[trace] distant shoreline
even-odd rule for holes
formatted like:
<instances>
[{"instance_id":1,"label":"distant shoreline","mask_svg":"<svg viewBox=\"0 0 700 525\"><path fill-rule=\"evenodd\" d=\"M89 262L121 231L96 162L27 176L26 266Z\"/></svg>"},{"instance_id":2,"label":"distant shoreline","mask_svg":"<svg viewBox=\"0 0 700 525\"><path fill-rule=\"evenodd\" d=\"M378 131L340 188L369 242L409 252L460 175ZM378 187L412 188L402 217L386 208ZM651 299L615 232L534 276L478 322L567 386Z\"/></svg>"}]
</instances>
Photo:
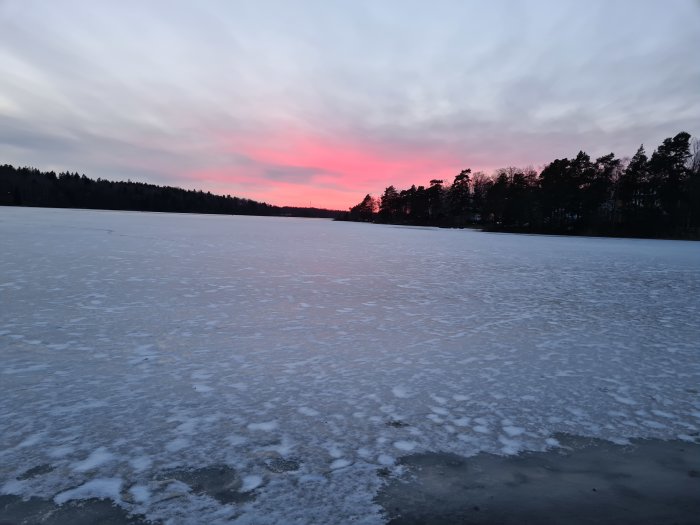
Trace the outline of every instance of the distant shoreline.
<instances>
[{"instance_id":1,"label":"distant shoreline","mask_svg":"<svg viewBox=\"0 0 700 525\"><path fill-rule=\"evenodd\" d=\"M574 232L570 233L553 231L542 231L510 229L506 228L501 229L476 225L450 226L422 224L388 223L367 223L371 224L412 228L433 228L447 230L470 230L487 233L526 235L575 238L598 238L621 239L684 241L695 242L700 241L700 237L684 237L648 236L617 233L605 234L606 233ZM332 217L297 214L281 215L265 215L186 211L162 211L131 209L72 207L61 207L53 206L0 204L0 208L13 208L69 210L134 212L140 213L191 215L253 217L290 218L331 220L339 222L367 222L365 221L349 221Z\"/></svg>"},{"instance_id":2,"label":"distant shoreline","mask_svg":"<svg viewBox=\"0 0 700 525\"><path fill-rule=\"evenodd\" d=\"M288 218L333 220L332 217L311 216L299 215L263 215L243 214L184 211L182 212L145 210L133 209L97 208L79 207L65 207L24 205L0 204L0 209L4 208L11 209L32 209L55 210L80 211L113 212L126 212L150 214L194 215L208 216L231 217Z\"/></svg>"},{"instance_id":3,"label":"distant shoreline","mask_svg":"<svg viewBox=\"0 0 700 525\"><path fill-rule=\"evenodd\" d=\"M31 167L16 167L6 164L0 166L0 205L13 206L111 210L232 215L277 216L320 218L335 218L341 216L343 211L311 207L278 206L230 195L218 195L207 192L130 181L113 181L102 179L92 179L77 173L63 172L58 174L52 171L45 172Z\"/></svg>"},{"instance_id":4,"label":"distant shoreline","mask_svg":"<svg viewBox=\"0 0 700 525\"><path fill-rule=\"evenodd\" d=\"M649 240L697 241L700 241L700 235L691 237L682 237L660 236L637 234L627 234L620 232L602 233L604 232L568 232L548 230L536 230L512 228L505 227L501 228L485 225L471 224L460 226L452 226L429 224L417 224L386 222L353 221L340 218L333 221L342 222L363 222L371 224L415 228L431 228L451 230L471 230L487 233L547 236L556 237L604 238L609 238Z\"/></svg>"}]
</instances>

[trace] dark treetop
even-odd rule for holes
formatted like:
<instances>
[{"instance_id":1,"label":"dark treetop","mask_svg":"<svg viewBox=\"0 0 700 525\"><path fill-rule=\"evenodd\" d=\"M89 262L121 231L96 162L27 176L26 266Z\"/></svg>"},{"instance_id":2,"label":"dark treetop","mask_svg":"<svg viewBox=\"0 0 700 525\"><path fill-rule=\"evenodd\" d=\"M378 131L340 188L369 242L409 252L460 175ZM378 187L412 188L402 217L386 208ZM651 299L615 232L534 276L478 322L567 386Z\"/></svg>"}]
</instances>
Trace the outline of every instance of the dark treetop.
<instances>
[{"instance_id":1,"label":"dark treetop","mask_svg":"<svg viewBox=\"0 0 700 525\"><path fill-rule=\"evenodd\" d=\"M279 207L243 198L217 195L206 192L134 182L115 182L101 179L93 180L77 173L44 172L30 167L16 168L10 165L0 165L0 205L123 210L194 213L333 218L340 216L340 211L313 208Z\"/></svg>"}]
</instances>

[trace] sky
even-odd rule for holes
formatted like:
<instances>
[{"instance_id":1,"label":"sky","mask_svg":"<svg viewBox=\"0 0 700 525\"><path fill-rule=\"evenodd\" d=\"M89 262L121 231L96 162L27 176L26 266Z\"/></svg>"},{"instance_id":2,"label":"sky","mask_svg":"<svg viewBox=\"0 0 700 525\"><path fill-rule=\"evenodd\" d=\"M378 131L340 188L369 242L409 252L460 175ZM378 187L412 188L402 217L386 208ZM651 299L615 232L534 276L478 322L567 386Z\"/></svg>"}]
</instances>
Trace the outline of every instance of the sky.
<instances>
[{"instance_id":1,"label":"sky","mask_svg":"<svg viewBox=\"0 0 700 525\"><path fill-rule=\"evenodd\" d=\"M0 163L82 172L92 178L139 181L246 197L274 204L345 209L361 201L367 192L378 196L389 184L402 188L439 178L450 182L464 167L489 172L505 166L541 167L555 158L572 157L581 149L595 157L611 152L630 157L643 142L650 153L664 139L683 130L700 137L700 2L696 0L483 1L341 0L218 1L136 0L0 0Z\"/></svg>"}]
</instances>

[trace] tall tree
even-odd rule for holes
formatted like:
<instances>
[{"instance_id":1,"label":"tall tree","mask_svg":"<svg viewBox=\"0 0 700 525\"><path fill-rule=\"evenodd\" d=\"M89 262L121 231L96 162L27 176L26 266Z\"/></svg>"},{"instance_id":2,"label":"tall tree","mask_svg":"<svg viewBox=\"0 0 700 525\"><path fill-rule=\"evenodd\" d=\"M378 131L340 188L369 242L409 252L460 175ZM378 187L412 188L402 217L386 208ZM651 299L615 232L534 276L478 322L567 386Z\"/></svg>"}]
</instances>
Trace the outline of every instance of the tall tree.
<instances>
[{"instance_id":1,"label":"tall tree","mask_svg":"<svg viewBox=\"0 0 700 525\"><path fill-rule=\"evenodd\" d=\"M650 178L656 191L656 203L660 206L666 226L678 225L685 210L687 202L684 198L683 192L688 176L687 162L690 157L690 135L684 131L671 138L666 138L652 155L649 161Z\"/></svg>"},{"instance_id":2,"label":"tall tree","mask_svg":"<svg viewBox=\"0 0 700 525\"><path fill-rule=\"evenodd\" d=\"M594 163L593 168L592 179L588 185L586 195L584 196L587 213L587 227L602 228L611 223L614 217L615 205L613 194L614 183L620 175L620 171L621 163L620 159L616 159L614 153L599 157Z\"/></svg>"},{"instance_id":3,"label":"tall tree","mask_svg":"<svg viewBox=\"0 0 700 525\"><path fill-rule=\"evenodd\" d=\"M438 225L442 223L444 217L443 202L444 193L443 180L439 179L431 179L429 187L427 191L428 207L428 215L430 224Z\"/></svg>"},{"instance_id":4,"label":"tall tree","mask_svg":"<svg viewBox=\"0 0 700 525\"><path fill-rule=\"evenodd\" d=\"M447 203L448 213L455 225L463 225L468 223L470 219L470 179L471 169L465 169L455 176L454 180L447 193Z\"/></svg>"},{"instance_id":5,"label":"tall tree","mask_svg":"<svg viewBox=\"0 0 700 525\"><path fill-rule=\"evenodd\" d=\"M368 222L373 220L377 208L377 204L374 198L368 193L360 203L350 208L350 219L352 220Z\"/></svg>"},{"instance_id":6,"label":"tall tree","mask_svg":"<svg viewBox=\"0 0 700 525\"><path fill-rule=\"evenodd\" d=\"M478 223L486 222L487 218L487 210L485 209L486 197L488 190L492 184L492 180L484 173L480 171L474 173L472 179L472 197L471 201L472 215L473 220Z\"/></svg>"},{"instance_id":7,"label":"tall tree","mask_svg":"<svg viewBox=\"0 0 700 525\"><path fill-rule=\"evenodd\" d=\"M688 217L689 228L694 232L696 236L700 236L700 140L695 139L692 144L692 152L687 164L688 172L688 179L686 183L686 187L685 194L689 202Z\"/></svg>"},{"instance_id":8,"label":"tall tree","mask_svg":"<svg viewBox=\"0 0 700 525\"><path fill-rule=\"evenodd\" d=\"M569 222L572 204L573 182L570 176L570 169L571 161L565 158L555 160L546 166L540 174L540 184L541 192L540 199L543 212L543 218L546 228L561 229L565 228Z\"/></svg>"},{"instance_id":9,"label":"tall tree","mask_svg":"<svg viewBox=\"0 0 700 525\"><path fill-rule=\"evenodd\" d=\"M378 218L383 222L392 222L401 219L402 212L401 207L401 199L399 193L393 185L386 188L380 199Z\"/></svg>"},{"instance_id":10,"label":"tall tree","mask_svg":"<svg viewBox=\"0 0 700 525\"><path fill-rule=\"evenodd\" d=\"M620 213L618 221L624 230L632 232L641 227L642 223L646 223L653 212L653 198L650 193L648 170L648 159L642 144L621 174L617 182L616 193Z\"/></svg>"}]
</instances>

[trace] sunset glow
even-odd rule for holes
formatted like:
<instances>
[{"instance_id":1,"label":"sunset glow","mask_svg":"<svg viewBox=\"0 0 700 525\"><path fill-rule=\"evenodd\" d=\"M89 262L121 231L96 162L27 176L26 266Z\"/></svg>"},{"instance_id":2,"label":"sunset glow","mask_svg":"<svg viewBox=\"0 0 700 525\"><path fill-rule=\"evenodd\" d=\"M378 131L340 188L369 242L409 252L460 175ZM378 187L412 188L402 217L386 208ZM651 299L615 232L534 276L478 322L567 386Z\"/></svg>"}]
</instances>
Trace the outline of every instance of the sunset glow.
<instances>
[{"instance_id":1,"label":"sunset glow","mask_svg":"<svg viewBox=\"0 0 700 525\"><path fill-rule=\"evenodd\" d=\"M356 200L358 193L374 191L389 179L396 184L428 183L426 178L449 177L459 171L460 161L457 155L447 151L413 151L396 147L392 149L353 139L342 141L329 137L318 137L288 131L288 135L271 133L263 137L248 138L244 137L226 139L229 153L249 160L233 173L231 168L225 166L210 170L197 170L180 174L194 187L214 187L223 192L232 180L240 186L239 193L255 199L300 206L316 206L343 209Z\"/></svg>"}]
</instances>

